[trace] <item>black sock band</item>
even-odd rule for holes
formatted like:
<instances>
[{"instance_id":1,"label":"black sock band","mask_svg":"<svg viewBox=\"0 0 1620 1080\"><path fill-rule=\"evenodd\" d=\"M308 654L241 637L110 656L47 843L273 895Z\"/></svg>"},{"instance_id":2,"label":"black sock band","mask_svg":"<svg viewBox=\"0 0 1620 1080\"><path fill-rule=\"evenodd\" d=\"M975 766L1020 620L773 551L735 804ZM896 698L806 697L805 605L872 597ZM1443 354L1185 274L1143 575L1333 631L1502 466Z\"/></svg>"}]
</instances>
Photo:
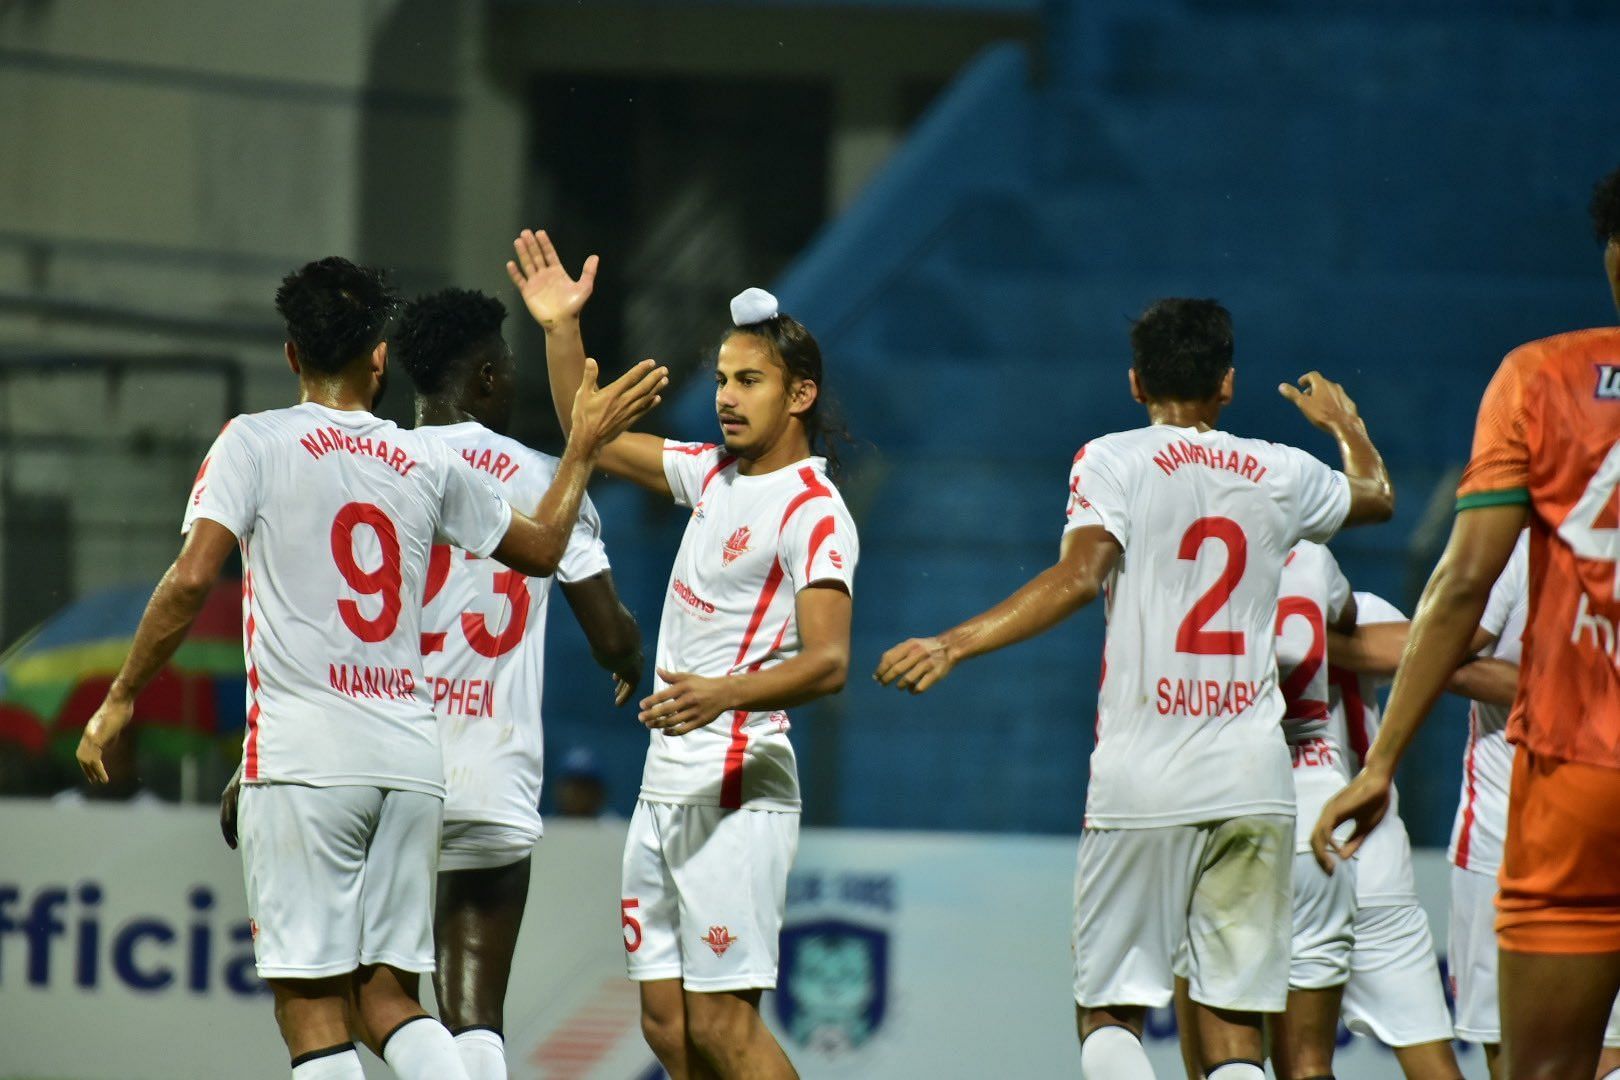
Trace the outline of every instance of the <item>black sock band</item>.
<instances>
[{"instance_id":1,"label":"black sock band","mask_svg":"<svg viewBox=\"0 0 1620 1080\"><path fill-rule=\"evenodd\" d=\"M478 1024L473 1024L451 1029L452 1037L457 1037L468 1032L479 1030L486 1030L492 1032L504 1042L504 1034L501 1028L492 1025Z\"/></svg>"},{"instance_id":2,"label":"black sock band","mask_svg":"<svg viewBox=\"0 0 1620 1080\"><path fill-rule=\"evenodd\" d=\"M380 1057L385 1055L388 1044L400 1030L409 1025L421 1021L433 1021L433 1017L423 1013L406 1019L398 1024L385 1035L380 1042L378 1053Z\"/></svg>"},{"instance_id":3,"label":"black sock band","mask_svg":"<svg viewBox=\"0 0 1620 1080\"><path fill-rule=\"evenodd\" d=\"M304 1064L311 1061L352 1051L356 1048L352 1041L304 1053L291 1060L291 1067L295 1069Z\"/></svg>"},{"instance_id":4,"label":"black sock band","mask_svg":"<svg viewBox=\"0 0 1620 1080\"><path fill-rule=\"evenodd\" d=\"M1252 1066L1263 1071L1264 1067L1262 1062L1249 1059L1235 1058L1225 1060L1206 1066L1204 1070L1206 1077L1211 1075L1218 1069L1231 1065L1247 1065Z\"/></svg>"}]
</instances>

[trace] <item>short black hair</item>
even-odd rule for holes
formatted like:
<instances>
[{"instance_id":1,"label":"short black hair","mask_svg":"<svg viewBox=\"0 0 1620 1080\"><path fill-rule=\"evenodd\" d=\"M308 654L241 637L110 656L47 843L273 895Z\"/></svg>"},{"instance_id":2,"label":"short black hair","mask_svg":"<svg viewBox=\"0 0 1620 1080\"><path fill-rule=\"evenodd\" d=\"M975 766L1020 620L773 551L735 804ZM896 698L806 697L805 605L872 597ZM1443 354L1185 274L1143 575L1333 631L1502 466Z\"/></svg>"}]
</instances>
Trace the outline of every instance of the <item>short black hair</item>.
<instances>
[{"instance_id":1,"label":"short black hair","mask_svg":"<svg viewBox=\"0 0 1620 1080\"><path fill-rule=\"evenodd\" d=\"M419 393L425 395L436 394L445 388L453 372L466 361L480 357L487 348L501 340L501 326L507 316L507 310L501 301L477 291L451 288L419 297L408 305L398 326L390 338L391 357L405 369Z\"/></svg>"},{"instance_id":2,"label":"short black hair","mask_svg":"<svg viewBox=\"0 0 1620 1080\"><path fill-rule=\"evenodd\" d=\"M286 324L286 337L295 345L302 365L324 373L337 374L361 357L368 355L383 338L386 327L398 308L400 298L381 269L356 265L345 258L332 256L307 264L283 279L275 297L276 309Z\"/></svg>"},{"instance_id":3,"label":"short black hair","mask_svg":"<svg viewBox=\"0 0 1620 1080\"><path fill-rule=\"evenodd\" d=\"M1616 170L1596 185L1590 205L1590 212L1595 233L1600 243L1620 242L1620 168Z\"/></svg>"},{"instance_id":4,"label":"short black hair","mask_svg":"<svg viewBox=\"0 0 1620 1080\"><path fill-rule=\"evenodd\" d=\"M1142 393L1150 399L1200 401L1216 397L1226 372L1231 369L1234 349L1231 314L1216 300L1171 298L1154 302L1133 325L1131 332L1133 364Z\"/></svg>"}]
</instances>

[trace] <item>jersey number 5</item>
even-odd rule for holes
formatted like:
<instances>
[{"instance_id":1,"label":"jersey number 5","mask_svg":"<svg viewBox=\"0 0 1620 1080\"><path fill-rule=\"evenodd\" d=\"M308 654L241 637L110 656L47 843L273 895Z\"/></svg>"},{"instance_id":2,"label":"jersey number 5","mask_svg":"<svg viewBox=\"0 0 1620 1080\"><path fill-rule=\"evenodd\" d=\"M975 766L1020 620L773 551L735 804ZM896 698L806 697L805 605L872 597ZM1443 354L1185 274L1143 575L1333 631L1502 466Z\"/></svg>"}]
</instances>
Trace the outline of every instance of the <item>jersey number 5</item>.
<instances>
[{"instance_id":1,"label":"jersey number 5","mask_svg":"<svg viewBox=\"0 0 1620 1080\"><path fill-rule=\"evenodd\" d=\"M1198 655L1243 655L1247 649L1243 631L1211 631L1204 628L1228 602L1243 577L1247 559L1247 540L1241 528L1234 520L1222 517L1204 517L1193 522L1182 538L1178 553L1180 559L1195 562L1206 540L1216 540L1225 546L1227 557L1225 568L1214 583L1193 606L1181 623L1176 638L1176 651Z\"/></svg>"},{"instance_id":2,"label":"jersey number 5","mask_svg":"<svg viewBox=\"0 0 1620 1080\"><path fill-rule=\"evenodd\" d=\"M1612 500L1616 489L1620 484L1620 443L1616 443L1608 453L1580 498L1557 529L1558 534L1579 558L1613 565L1620 561L1620 528L1596 526L1597 521ZM1620 571L1614 574L1613 597L1620 601Z\"/></svg>"}]
</instances>

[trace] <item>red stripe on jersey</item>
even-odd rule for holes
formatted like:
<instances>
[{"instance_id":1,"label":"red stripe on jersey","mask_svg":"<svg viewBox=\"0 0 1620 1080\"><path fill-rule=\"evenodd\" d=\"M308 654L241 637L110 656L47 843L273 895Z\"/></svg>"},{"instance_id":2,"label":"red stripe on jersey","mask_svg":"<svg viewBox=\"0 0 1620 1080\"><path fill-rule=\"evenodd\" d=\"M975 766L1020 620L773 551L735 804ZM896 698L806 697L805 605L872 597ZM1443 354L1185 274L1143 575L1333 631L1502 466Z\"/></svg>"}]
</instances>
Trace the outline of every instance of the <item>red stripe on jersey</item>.
<instances>
[{"instance_id":1,"label":"red stripe on jersey","mask_svg":"<svg viewBox=\"0 0 1620 1080\"><path fill-rule=\"evenodd\" d=\"M1345 713L1347 730L1351 751L1356 755L1358 767L1363 764L1370 744L1367 730L1365 705L1361 694L1359 677L1353 672L1346 669L1330 666L1330 681L1340 690L1342 706Z\"/></svg>"},{"instance_id":2,"label":"red stripe on jersey","mask_svg":"<svg viewBox=\"0 0 1620 1080\"><path fill-rule=\"evenodd\" d=\"M666 443L663 450L668 453L679 453L691 456L700 456L708 451L716 448L716 444L696 444Z\"/></svg>"},{"instance_id":3,"label":"red stripe on jersey","mask_svg":"<svg viewBox=\"0 0 1620 1080\"><path fill-rule=\"evenodd\" d=\"M816 498L832 496L832 490L822 482L811 467L806 467L799 470L799 475L806 488L791 500L783 515L779 531L785 528L796 511L806 503Z\"/></svg>"},{"instance_id":4,"label":"red stripe on jersey","mask_svg":"<svg viewBox=\"0 0 1620 1080\"><path fill-rule=\"evenodd\" d=\"M809 582L812 572L812 567L820 547L835 530L836 526L834 518L829 516L820 520L814 527L812 531L809 546L809 553L805 568L805 580Z\"/></svg>"},{"instance_id":5,"label":"red stripe on jersey","mask_svg":"<svg viewBox=\"0 0 1620 1080\"><path fill-rule=\"evenodd\" d=\"M246 616L244 642L248 665L247 678L253 700L246 717L247 737L244 748L244 780L257 780L259 775L259 758L258 749L260 706L257 700L260 682L256 667L252 657L256 628L256 624L252 609L253 594L251 570L244 575L243 590L243 599ZM243 545L245 558L247 545Z\"/></svg>"},{"instance_id":6,"label":"red stripe on jersey","mask_svg":"<svg viewBox=\"0 0 1620 1080\"><path fill-rule=\"evenodd\" d=\"M736 456L723 456L705 476L700 485L700 498L711 482L720 472L737 461Z\"/></svg>"},{"instance_id":7,"label":"red stripe on jersey","mask_svg":"<svg viewBox=\"0 0 1620 1080\"><path fill-rule=\"evenodd\" d=\"M1472 835L1476 813L1476 750L1478 738L1478 727L1477 704L1472 704L1469 713L1469 740L1465 766L1465 805L1463 818L1456 849L1455 864L1462 869L1468 869Z\"/></svg>"},{"instance_id":8,"label":"red stripe on jersey","mask_svg":"<svg viewBox=\"0 0 1620 1080\"><path fill-rule=\"evenodd\" d=\"M738 809L741 805L743 766L748 738L744 729L748 713L739 709L733 716L731 739L726 752L721 791L721 806L725 809ZM785 575L779 561L774 561L765 582L741 644L734 667L742 665Z\"/></svg>"}]
</instances>

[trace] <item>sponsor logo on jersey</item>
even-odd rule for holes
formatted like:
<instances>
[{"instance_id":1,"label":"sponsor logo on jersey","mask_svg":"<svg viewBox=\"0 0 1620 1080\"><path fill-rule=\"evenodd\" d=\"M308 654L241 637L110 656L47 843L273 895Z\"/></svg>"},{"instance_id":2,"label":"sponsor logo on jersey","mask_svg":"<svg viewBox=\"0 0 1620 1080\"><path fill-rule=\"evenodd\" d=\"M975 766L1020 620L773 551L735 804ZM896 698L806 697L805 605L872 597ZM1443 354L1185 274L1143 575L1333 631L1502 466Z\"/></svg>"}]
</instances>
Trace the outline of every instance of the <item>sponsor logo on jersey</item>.
<instances>
[{"instance_id":1,"label":"sponsor logo on jersey","mask_svg":"<svg viewBox=\"0 0 1620 1080\"><path fill-rule=\"evenodd\" d=\"M693 518L702 521L705 517L703 501L701 499L693 509Z\"/></svg>"},{"instance_id":2,"label":"sponsor logo on jersey","mask_svg":"<svg viewBox=\"0 0 1620 1080\"><path fill-rule=\"evenodd\" d=\"M1620 400L1620 365L1606 364L1599 364L1595 367L1597 371L1597 382L1594 395L1598 400Z\"/></svg>"},{"instance_id":3,"label":"sponsor logo on jersey","mask_svg":"<svg viewBox=\"0 0 1620 1080\"><path fill-rule=\"evenodd\" d=\"M723 926L711 926L702 940L714 953L718 957L722 956L737 939L731 935L728 928Z\"/></svg>"},{"instance_id":4,"label":"sponsor logo on jersey","mask_svg":"<svg viewBox=\"0 0 1620 1080\"><path fill-rule=\"evenodd\" d=\"M716 606L700 597L682 580L676 577L672 587L674 592L694 613L707 617L713 616L716 612Z\"/></svg>"},{"instance_id":5,"label":"sponsor logo on jersey","mask_svg":"<svg viewBox=\"0 0 1620 1080\"><path fill-rule=\"evenodd\" d=\"M726 540L722 553L723 565L728 566L750 550L751 531L747 526L741 526Z\"/></svg>"}]
</instances>

